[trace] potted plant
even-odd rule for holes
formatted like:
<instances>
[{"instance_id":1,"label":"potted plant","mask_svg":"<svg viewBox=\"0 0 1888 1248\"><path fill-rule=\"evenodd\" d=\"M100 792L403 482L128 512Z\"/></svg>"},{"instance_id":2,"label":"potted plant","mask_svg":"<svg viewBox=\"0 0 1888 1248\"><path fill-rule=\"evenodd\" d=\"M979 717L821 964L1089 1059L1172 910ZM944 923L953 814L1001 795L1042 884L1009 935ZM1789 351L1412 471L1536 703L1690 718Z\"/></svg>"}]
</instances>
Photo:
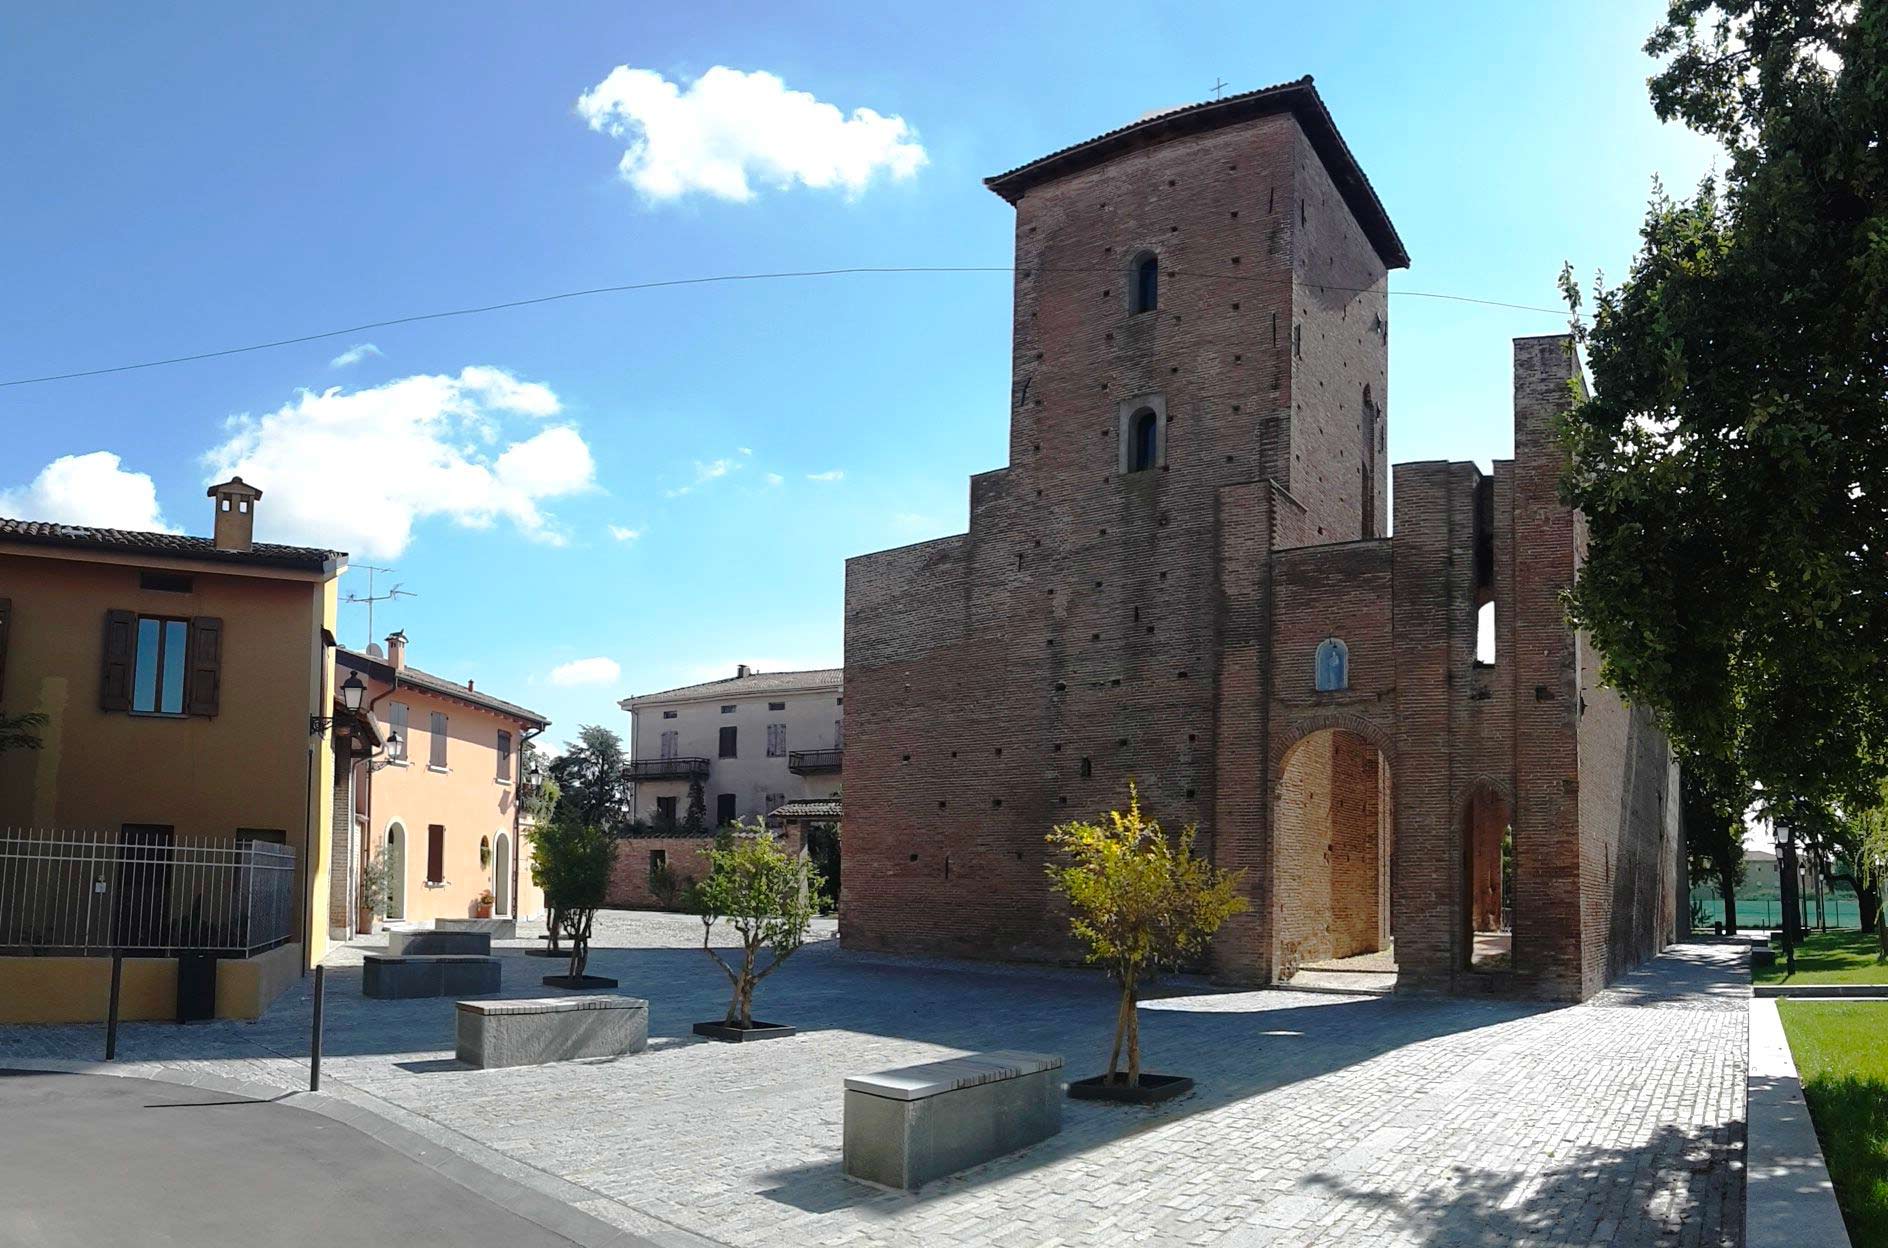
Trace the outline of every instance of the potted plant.
<instances>
[{"instance_id":1,"label":"potted plant","mask_svg":"<svg viewBox=\"0 0 1888 1248\"><path fill-rule=\"evenodd\" d=\"M1087 945L1087 960L1104 966L1122 989L1107 1073L1069 1083L1070 1097L1148 1104L1180 1095L1193 1087L1191 1078L1142 1072L1137 1009L1140 991L1163 969L1174 968L1200 953L1225 919L1248 908L1240 890L1243 873L1226 872L1193 854L1196 829L1191 824L1175 839L1164 834L1157 821L1142 816L1132 783L1128 812L1111 811L1106 823L1074 822L1057 826L1047 838L1065 859L1048 867L1052 888L1069 899L1073 933ZM1126 1070L1119 1068L1125 1050Z\"/></svg>"},{"instance_id":2,"label":"potted plant","mask_svg":"<svg viewBox=\"0 0 1888 1248\"><path fill-rule=\"evenodd\" d=\"M376 917L385 913L391 890L391 872L384 851L373 856L363 865L357 911L357 931L361 934L372 934L376 929Z\"/></svg>"},{"instance_id":3,"label":"potted plant","mask_svg":"<svg viewBox=\"0 0 1888 1248\"><path fill-rule=\"evenodd\" d=\"M692 889L692 901L704 924L703 949L728 978L733 992L723 1020L695 1024L692 1031L712 1039L737 1042L793 1035L794 1027L753 1020L751 999L758 984L778 969L804 943L822 882L806 857L785 853L758 819L751 824L738 822L722 834L709 852L710 874ZM738 967L724 959L711 947L716 922L725 919L741 940L741 955ZM763 949L770 955L765 968L758 965Z\"/></svg>"},{"instance_id":4,"label":"potted plant","mask_svg":"<svg viewBox=\"0 0 1888 1248\"><path fill-rule=\"evenodd\" d=\"M483 890L475 900L474 917L479 918L492 918L494 899L493 891L488 888Z\"/></svg>"},{"instance_id":5,"label":"potted plant","mask_svg":"<svg viewBox=\"0 0 1888 1248\"><path fill-rule=\"evenodd\" d=\"M544 888L546 900L560 934L567 939L570 961L567 974L543 977L544 985L565 988L613 988L619 985L616 979L586 974L588 952L595 912L606 900L618 846L615 837L595 827L555 819L551 824L533 829L534 876Z\"/></svg>"}]
</instances>

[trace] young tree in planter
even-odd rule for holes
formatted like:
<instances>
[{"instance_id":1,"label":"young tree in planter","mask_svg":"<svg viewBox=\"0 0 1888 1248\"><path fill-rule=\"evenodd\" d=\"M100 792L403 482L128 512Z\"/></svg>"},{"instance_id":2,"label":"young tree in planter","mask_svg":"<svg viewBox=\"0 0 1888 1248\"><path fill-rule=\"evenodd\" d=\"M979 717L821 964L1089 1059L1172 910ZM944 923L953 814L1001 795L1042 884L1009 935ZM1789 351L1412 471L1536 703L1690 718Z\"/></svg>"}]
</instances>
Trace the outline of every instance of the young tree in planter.
<instances>
[{"instance_id":1,"label":"young tree in planter","mask_svg":"<svg viewBox=\"0 0 1888 1248\"><path fill-rule=\"evenodd\" d=\"M1106 823L1073 822L1057 826L1047 838L1067 859L1048 868L1052 887L1067 898L1072 908L1072 931L1088 945L1088 961L1104 966L1122 988L1114 1040L1103 1085L1137 1090L1142 1084L1137 1008L1140 990L1162 970L1173 968L1198 955L1225 920L1249 907L1239 891L1243 873L1226 872L1192 853L1196 829L1189 824L1176 839L1167 836L1156 821L1142 816L1135 787L1130 783L1130 809L1111 811ZM1125 1076L1116 1079L1124 1048L1128 1059Z\"/></svg>"},{"instance_id":2,"label":"young tree in planter","mask_svg":"<svg viewBox=\"0 0 1888 1248\"><path fill-rule=\"evenodd\" d=\"M557 822L533 830L534 873L565 937L570 941L569 980L584 980L595 912L606 900L617 849L616 838L598 828L578 823Z\"/></svg>"},{"instance_id":3,"label":"young tree in planter","mask_svg":"<svg viewBox=\"0 0 1888 1248\"><path fill-rule=\"evenodd\" d=\"M545 890L544 878L538 866L539 829L548 829L553 825L561 796L560 786L551 776L543 754L528 740L523 744L521 776L523 783L520 799L523 805L523 832L533 845L532 880L541 889ZM549 939L546 954L553 955L559 952L560 923L556 909L545 889Z\"/></svg>"},{"instance_id":4,"label":"young tree in planter","mask_svg":"<svg viewBox=\"0 0 1888 1248\"><path fill-rule=\"evenodd\" d=\"M822 881L808 859L784 852L759 820L749 824L737 821L709 852L710 872L693 890L693 900L704 925L703 949L727 975L733 991L722 1027L746 1030L754 1027L751 1004L755 988L801 947L809 930ZM741 957L738 969L711 948L714 924L724 918L741 939ZM765 968L757 966L763 949L771 955Z\"/></svg>"}]
</instances>

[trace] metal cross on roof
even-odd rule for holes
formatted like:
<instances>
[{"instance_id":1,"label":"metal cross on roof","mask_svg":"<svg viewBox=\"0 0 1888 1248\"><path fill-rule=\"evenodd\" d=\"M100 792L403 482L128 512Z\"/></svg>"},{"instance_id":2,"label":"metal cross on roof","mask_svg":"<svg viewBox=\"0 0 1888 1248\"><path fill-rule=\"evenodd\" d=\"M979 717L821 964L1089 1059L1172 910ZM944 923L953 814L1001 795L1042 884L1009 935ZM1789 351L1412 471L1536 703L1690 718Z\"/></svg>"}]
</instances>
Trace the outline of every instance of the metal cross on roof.
<instances>
[{"instance_id":1,"label":"metal cross on roof","mask_svg":"<svg viewBox=\"0 0 1888 1248\"><path fill-rule=\"evenodd\" d=\"M1213 88L1215 99L1221 98L1221 94L1228 84L1221 79L1216 75L1216 81Z\"/></svg>"}]
</instances>

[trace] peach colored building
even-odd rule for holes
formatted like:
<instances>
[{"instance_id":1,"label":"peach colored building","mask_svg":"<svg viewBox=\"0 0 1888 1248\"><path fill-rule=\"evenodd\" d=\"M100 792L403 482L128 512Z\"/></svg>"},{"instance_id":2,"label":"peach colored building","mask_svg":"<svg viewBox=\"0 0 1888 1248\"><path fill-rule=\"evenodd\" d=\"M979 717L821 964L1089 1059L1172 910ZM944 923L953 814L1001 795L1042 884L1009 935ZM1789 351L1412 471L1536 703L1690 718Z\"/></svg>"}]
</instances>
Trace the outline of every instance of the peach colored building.
<instances>
[{"instance_id":1,"label":"peach colored building","mask_svg":"<svg viewBox=\"0 0 1888 1248\"><path fill-rule=\"evenodd\" d=\"M0 753L0 1021L74 1021L103 1017L111 948L127 949L124 1016L168 1018L175 1005L178 951L217 946L217 1013L251 1018L327 948L328 829L336 741L349 724L338 712L332 647L341 552L252 541L260 491L236 479L210 488L215 510L214 538L0 518L0 713L45 715L39 748ZM231 872L252 871L256 845L283 876L269 891L266 924L252 895L238 903Z\"/></svg>"},{"instance_id":2,"label":"peach colored building","mask_svg":"<svg viewBox=\"0 0 1888 1248\"><path fill-rule=\"evenodd\" d=\"M543 911L542 893L531 880L528 847L520 836L520 758L523 745L549 724L542 715L477 689L472 681L456 682L408 665L404 632L367 651L338 650L338 677L358 674L367 687L362 709L376 722L388 743L383 757L357 759L337 773L331 836L335 866L328 899L327 926L338 939L358 929L362 865L384 855L392 876L386 918L421 923L444 919L535 917ZM490 891L489 915L479 902Z\"/></svg>"}]
</instances>

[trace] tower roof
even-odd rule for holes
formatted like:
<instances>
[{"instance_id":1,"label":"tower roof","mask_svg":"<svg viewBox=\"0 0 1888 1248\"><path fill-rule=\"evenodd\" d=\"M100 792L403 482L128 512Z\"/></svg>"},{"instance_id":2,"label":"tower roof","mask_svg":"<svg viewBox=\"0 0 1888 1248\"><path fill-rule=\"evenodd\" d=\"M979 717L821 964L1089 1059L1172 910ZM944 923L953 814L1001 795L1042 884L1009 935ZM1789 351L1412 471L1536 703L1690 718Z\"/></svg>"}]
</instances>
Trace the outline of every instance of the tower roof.
<instances>
[{"instance_id":1,"label":"tower roof","mask_svg":"<svg viewBox=\"0 0 1888 1248\"><path fill-rule=\"evenodd\" d=\"M1158 113L986 179L984 184L1014 206L1031 188L1105 162L1180 137L1207 132L1267 115L1290 113L1295 117L1387 269L1408 268L1410 259L1379 198L1339 132L1308 74L1299 80Z\"/></svg>"}]
</instances>

